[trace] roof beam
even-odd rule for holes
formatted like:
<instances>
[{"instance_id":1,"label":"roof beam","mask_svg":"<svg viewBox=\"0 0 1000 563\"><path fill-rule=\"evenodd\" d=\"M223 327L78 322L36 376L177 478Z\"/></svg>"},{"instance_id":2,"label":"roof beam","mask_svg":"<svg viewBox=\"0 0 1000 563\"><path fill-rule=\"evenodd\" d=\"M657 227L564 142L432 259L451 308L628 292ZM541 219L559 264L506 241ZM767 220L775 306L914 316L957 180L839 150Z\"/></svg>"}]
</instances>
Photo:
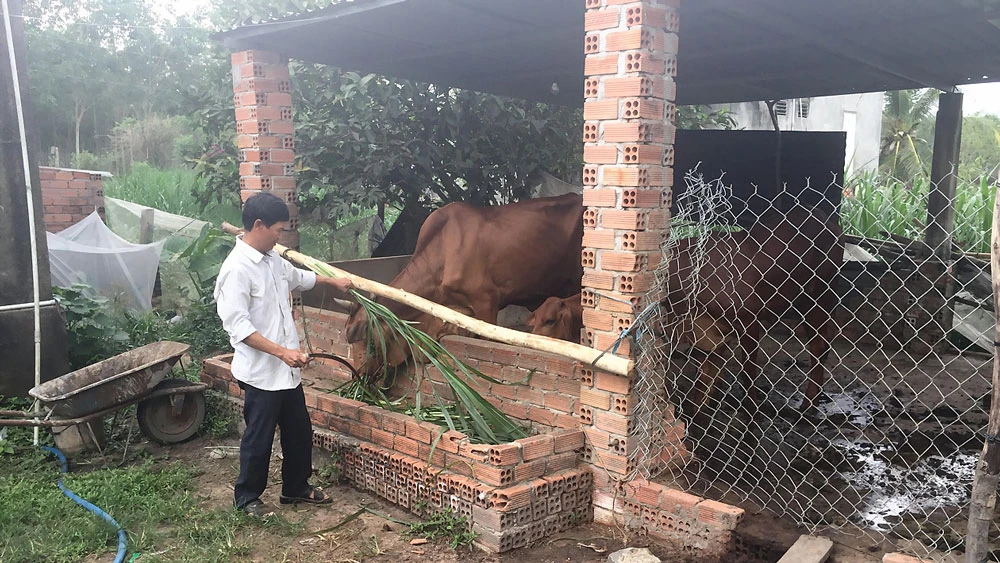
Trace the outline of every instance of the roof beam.
<instances>
[{"instance_id":1,"label":"roof beam","mask_svg":"<svg viewBox=\"0 0 1000 563\"><path fill-rule=\"evenodd\" d=\"M744 2L733 2L725 0L703 0L703 4L711 5L716 9L737 17L770 33L788 36L805 43L815 45L832 54L843 57L881 72L904 80L945 91L952 91L955 85L937 76L933 76L927 73L914 73L907 71L900 71L897 64L879 59L874 53L866 52L847 43L838 44L826 38L819 29L801 27L801 22L786 22L792 25L785 25L770 16L780 11L766 11L762 13L755 12L751 7L759 7L759 4Z\"/></svg>"}]
</instances>

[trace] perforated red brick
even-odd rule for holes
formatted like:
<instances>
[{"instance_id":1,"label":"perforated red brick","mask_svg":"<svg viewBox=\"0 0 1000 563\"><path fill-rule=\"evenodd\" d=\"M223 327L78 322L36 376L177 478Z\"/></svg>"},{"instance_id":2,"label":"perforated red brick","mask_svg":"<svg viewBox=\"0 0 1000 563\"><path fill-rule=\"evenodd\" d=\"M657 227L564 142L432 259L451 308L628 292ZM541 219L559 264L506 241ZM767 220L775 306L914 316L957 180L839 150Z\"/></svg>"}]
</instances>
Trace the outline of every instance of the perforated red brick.
<instances>
[{"instance_id":1,"label":"perforated red brick","mask_svg":"<svg viewBox=\"0 0 1000 563\"><path fill-rule=\"evenodd\" d=\"M611 410L611 394L607 392L586 387L581 389L580 394L580 402L584 405L607 411Z\"/></svg>"},{"instance_id":2,"label":"perforated red brick","mask_svg":"<svg viewBox=\"0 0 1000 563\"><path fill-rule=\"evenodd\" d=\"M633 143L641 141L645 141L640 130L641 123L635 122L610 122L605 124L604 128L603 141L610 143ZM617 185L605 178L606 185ZM643 133L646 130L642 129Z\"/></svg>"},{"instance_id":3,"label":"perforated red brick","mask_svg":"<svg viewBox=\"0 0 1000 563\"><path fill-rule=\"evenodd\" d=\"M605 52L625 51L639 49L650 50L654 52L663 52L667 44L663 31L653 28L643 27L621 31L607 32L604 41L604 48ZM677 53L676 48L666 52Z\"/></svg>"},{"instance_id":4,"label":"perforated red brick","mask_svg":"<svg viewBox=\"0 0 1000 563\"><path fill-rule=\"evenodd\" d=\"M595 330L613 330L614 326L614 319L612 315L599 310L589 309L584 309L583 314L583 321L587 328Z\"/></svg>"},{"instance_id":5,"label":"perforated red brick","mask_svg":"<svg viewBox=\"0 0 1000 563\"><path fill-rule=\"evenodd\" d=\"M635 469L635 463L626 456L598 450L594 454L595 457L594 462L595 466L602 468L612 473L623 475L631 474Z\"/></svg>"},{"instance_id":6,"label":"perforated red brick","mask_svg":"<svg viewBox=\"0 0 1000 563\"><path fill-rule=\"evenodd\" d=\"M459 455L465 458L478 462L484 463L488 462L490 453L490 446L482 444L474 444L466 442L461 444L459 447Z\"/></svg>"},{"instance_id":7,"label":"perforated red brick","mask_svg":"<svg viewBox=\"0 0 1000 563\"><path fill-rule=\"evenodd\" d=\"M592 120L610 120L618 118L619 106L618 100L594 100L586 101L584 105L584 119L589 121Z\"/></svg>"},{"instance_id":8,"label":"perforated red brick","mask_svg":"<svg viewBox=\"0 0 1000 563\"><path fill-rule=\"evenodd\" d=\"M584 73L589 76L602 75L612 75L617 73L619 69L619 60L620 58L618 54L603 55L597 54L588 54L585 59L585 66Z\"/></svg>"},{"instance_id":9,"label":"perforated red brick","mask_svg":"<svg viewBox=\"0 0 1000 563\"><path fill-rule=\"evenodd\" d=\"M618 157L617 147L613 145L588 145L584 146L584 161L590 164L613 164L617 163ZM592 205L587 203L587 196L585 190L584 195L584 205ZM616 200L612 199L609 206L614 206ZM600 205L594 204L598 206L608 206L606 205Z\"/></svg>"},{"instance_id":10,"label":"perforated red brick","mask_svg":"<svg viewBox=\"0 0 1000 563\"><path fill-rule=\"evenodd\" d=\"M618 27L619 23L619 15L620 13L618 9L605 9L603 10L594 10L586 12L585 17L585 31L593 31Z\"/></svg>"},{"instance_id":11,"label":"perforated red brick","mask_svg":"<svg viewBox=\"0 0 1000 563\"><path fill-rule=\"evenodd\" d=\"M601 267L606 270L624 272L637 272L646 270L649 265L649 256L645 254L632 252L618 252L604 251L601 255ZM591 325L585 321L585 323L589 328ZM610 329L601 329L604 330L612 330Z\"/></svg>"},{"instance_id":12,"label":"perforated red brick","mask_svg":"<svg viewBox=\"0 0 1000 563\"><path fill-rule=\"evenodd\" d=\"M577 449L583 447L584 443L584 434L582 430L572 430L568 431L561 431L553 433L553 449L556 454L560 453L569 452Z\"/></svg>"},{"instance_id":13,"label":"perforated red brick","mask_svg":"<svg viewBox=\"0 0 1000 563\"><path fill-rule=\"evenodd\" d=\"M382 421L381 428L386 431L397 435L406 436L406 424L413 421L410 417L400 414L389 412L387 412L382 415Z\"/></svg>"},{"instance_id":14,"label":"perforated red brick","mask_svg":"<svg viewBox=\"0 0 1000 563\"><path fill-rule=\"evenodd\" d=\"M517 440L516 443L520 445L522 449L522 456L525 461L529 461L545 457L553 453L553 438L549 435L539 435Z\"/></svg>"},{"instance_id":15,"label":"perforated red brick","mask_svg":"<svg viewBox=\"0 0 1000 563\"><path fill-rule=\"evenodd\" d=\"M621 70L626 73L645 73L655 75L662 75L666 74L667 64L666 60L642 51L631 51L626 53L620 62Z\"/></svg>"},{"instance_id":16,"label":"perforated red brick","mask_svg":"<svg viewBox=\"0 0 1000 563\"><path fill-rule=\"evenodd\" d=\"M663 186L665 178L663 166L603 166L602 173L605 185L610 185L628 187L638 187ZM631 206L652 207L659 207L660 201L660 190L638 190L632 197ZM634 126L641 130L648 126L641 124L626 123L627 126ZM642 206L637 199L638 192L652 192L643 195ZM625 198L622 206L626 205Z\"/></svg>"},{"instance_id":17,"label":"perforated red brick","mask_svg":"<svg viewBox=\"0 0 1000 563\"><path fill-rule=\"evenodd\" d=\"M528 420L551 427L555 426L556 413L542 407L533 406L529 408L528 416Z\"/></svg>"},{"instance_id":18,"label":"perforated red brick","mask_svg":"<svg viewBox=\"0 0 1000 563\"><path fill-rule=\"evenodd\" d=\"M547 459L538 459L533 461L522 463L514 466L514 478L515 482L519 483L541 477L545 474L547 465Z\"/></svg>"},{"instance_id":19,"label":"perforated red brick","mask_svg":"<svg viewBox=\"0 0 1000 563\"><path fill-rule=\"evenodd\" d=\"M575 403L575 399L560 393L550 392L544 394L544 406L551 410L563 413L571 413L574 411Z\"/></svg>"},{"instance_id":20,"label":"perforated red brick","mask_svg":"<svg viewBox=\"0 0 1000 563\"><path fill-rule=\"evenodd\" d=\"M521 462L521 448L516 444L502 444L489 447L488 453L488 460L490 464L498 466L509 466Z\"/></svg>"},{"instance_id":21,"label":"perforated red brick","mask_svg":"<svg viewBox=\"0 0 1000 563\"><path fill-rule=\"evenodd\" d=\"M491 507L496 510L503 511L514 511L531 505L533 487L529 484L521 484L514 486L496 490L491 494Z\"/></svg>"},{"instance_id":22,"label":"perforated red brick","mask_svg":"<svg viewBox=\"0 0 1000 563\"><path fill-rule=\"evenodd\" d=\"M647 97L652 96L658 98L664 98L665 86L662 79L657 79L647 76L638 76L636 77L609 77L604 79L603 84L603 93L606 98Z\"/></svg>"}]
</instances>

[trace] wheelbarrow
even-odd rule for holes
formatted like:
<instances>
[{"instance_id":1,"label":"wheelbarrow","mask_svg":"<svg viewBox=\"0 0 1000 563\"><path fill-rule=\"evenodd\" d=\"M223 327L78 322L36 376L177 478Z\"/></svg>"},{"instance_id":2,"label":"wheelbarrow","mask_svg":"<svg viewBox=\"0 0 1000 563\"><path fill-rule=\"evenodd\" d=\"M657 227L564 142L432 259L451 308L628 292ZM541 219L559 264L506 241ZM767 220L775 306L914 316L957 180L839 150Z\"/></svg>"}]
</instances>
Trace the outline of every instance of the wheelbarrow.
<instances>
[{"instance_id":1,"label":"wheelbarrow","mask_svg":"<svg viewBox=\"0 0 1000 563\"><path fill-rule=\"evenodd\" d=\"M204 394L208 384L166 377L189 347L186 343L160 341L123 353L41 384L31 389L28 393L47 409L42 415L26 411L0 411L0 426L51 427L57 447L65 453L75 453L94 446L101 448L104 441L103 417L137 403L137 418L141 432L155 442L162 444L180 443L194 436L204 420L206 410Z\"/></svg>"}]
</instances>

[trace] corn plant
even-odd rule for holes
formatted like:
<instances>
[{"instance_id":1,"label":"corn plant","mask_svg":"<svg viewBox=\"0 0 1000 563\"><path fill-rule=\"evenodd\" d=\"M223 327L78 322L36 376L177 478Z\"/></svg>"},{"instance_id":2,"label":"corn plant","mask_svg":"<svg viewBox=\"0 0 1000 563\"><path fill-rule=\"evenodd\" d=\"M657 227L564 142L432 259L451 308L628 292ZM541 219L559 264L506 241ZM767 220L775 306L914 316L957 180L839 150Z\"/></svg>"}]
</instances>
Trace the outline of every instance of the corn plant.
<instances>
[{"instance_id":1,"label":"corn plant","mask_svg":"<svg viewBox=\"0 0 1000 563\"><path fill-rule=\"evenodd\" d=\"M841 210L841 221L846 233L869 238L884 238L888 235L898 235L917 240L922 239L928 219L927 205L931 184L927 178L916 177L910 185L892 178L879 178L873 173L858 175L848 183L844 190L844 198ZM954 197L955 221L953 240L958 247L967 252L989 252L992 216L997 184L988 177L984 176L975 181L959 180Z\"/></svg>"}]
</instances>

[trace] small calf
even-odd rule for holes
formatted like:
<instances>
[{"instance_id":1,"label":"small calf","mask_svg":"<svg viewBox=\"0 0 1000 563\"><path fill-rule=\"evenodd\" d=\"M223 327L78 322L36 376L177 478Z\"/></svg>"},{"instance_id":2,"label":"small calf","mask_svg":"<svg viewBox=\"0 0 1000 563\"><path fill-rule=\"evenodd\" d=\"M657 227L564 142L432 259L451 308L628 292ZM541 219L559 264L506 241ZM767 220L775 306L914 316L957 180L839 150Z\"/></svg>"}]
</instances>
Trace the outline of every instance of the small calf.
<instances>
[{"instance_id":1,"label":"small calf","mask_svg":"<svg viewBox=\"0 0 1000 563\"><path fill-rule=\"evenodd\" d=\"M531 333L574 342L579 342L583 323L582 318L583 311L580 293L566 298L550 297L529 316L524 323L533 329Z\"/></svg>"}]
</instances>

